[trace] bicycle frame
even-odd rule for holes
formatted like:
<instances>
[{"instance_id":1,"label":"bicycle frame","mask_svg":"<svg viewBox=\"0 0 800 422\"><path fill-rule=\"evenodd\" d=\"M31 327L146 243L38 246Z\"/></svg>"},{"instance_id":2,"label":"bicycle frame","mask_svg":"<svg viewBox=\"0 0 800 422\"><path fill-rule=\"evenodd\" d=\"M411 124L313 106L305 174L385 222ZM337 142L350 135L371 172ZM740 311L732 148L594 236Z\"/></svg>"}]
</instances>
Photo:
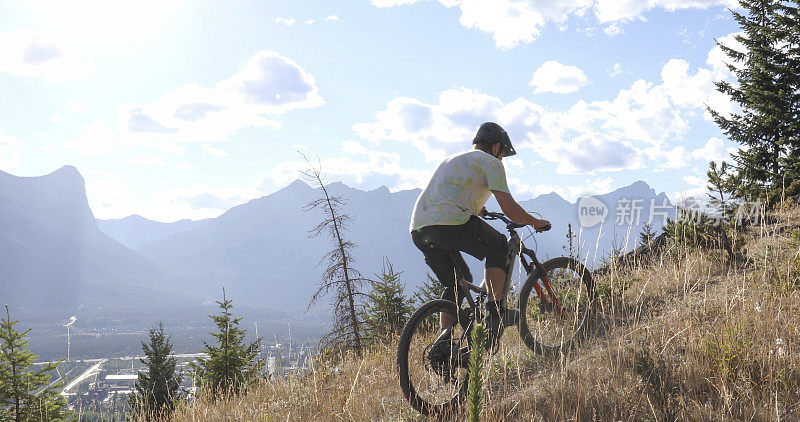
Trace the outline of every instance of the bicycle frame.
<instances>
[{"instance_id":1,"label":"bicycle frame","mask_svg":"<svg viewBox=\"0 0 800 422\"><path fill-rule=\"evenodd\" d=\"M560 302L552 290L547 272L545 268L537 258L535 252L524 245L517 232L516 229L524 226L515 223L500 213L486 212L487 219L500 219L506 223L506 228L509 233L508 248L509 252L507 257L506 276L503 287L502 298L503 302L506 303L507 295L511 285L511 280L513 272L515 257L519 257L522 265L528 275L534 271L538 271L542 275L533 286L537 294L545 307L549 306L547 295L551 301L551 305L559 316L563 316L565 311L561 305ZM526 254L530 259L530 263L525 259Z\"/></svg>"}]
</instances>

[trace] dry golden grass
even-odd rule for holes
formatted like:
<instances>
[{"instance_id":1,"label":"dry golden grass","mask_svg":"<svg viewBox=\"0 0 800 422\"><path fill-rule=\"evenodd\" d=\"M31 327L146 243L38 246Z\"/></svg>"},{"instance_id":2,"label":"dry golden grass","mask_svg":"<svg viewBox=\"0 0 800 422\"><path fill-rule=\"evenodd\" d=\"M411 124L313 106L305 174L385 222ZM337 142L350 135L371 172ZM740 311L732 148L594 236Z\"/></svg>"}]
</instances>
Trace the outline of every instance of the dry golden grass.
<instances>
[{"instance_id":1,"label":"dry golden grass","mask_svg":"<svg viewBox=\"0 0 800 422\"><path fill-rule=\"evenodd\" d=\"M486 420L800 420L800 209L783 211L772 223L749 227L744 235L744 250L749 263L730 263L723 252L672 245L656 259L611 271L598 278L598 313L586 336L574 350L561 357L541 357L524 350L513 327L505 334L503 346L487 366ZM344 356L338 363L322 364L307 376L265 382L245 395L217 403L201 399L180 407L173 416L174 421L421 420L401 396L394 363L396 342L370 350L363 358Z\"/></svg>"}]
</instances>

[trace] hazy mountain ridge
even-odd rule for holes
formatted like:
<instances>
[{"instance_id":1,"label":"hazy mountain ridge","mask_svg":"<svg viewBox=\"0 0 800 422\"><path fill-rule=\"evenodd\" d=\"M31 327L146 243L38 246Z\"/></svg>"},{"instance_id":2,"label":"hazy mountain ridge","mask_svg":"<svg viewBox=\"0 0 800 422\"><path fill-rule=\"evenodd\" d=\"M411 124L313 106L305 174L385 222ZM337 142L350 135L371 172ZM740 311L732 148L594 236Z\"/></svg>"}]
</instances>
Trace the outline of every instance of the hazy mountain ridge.
<instances>
[{"instance_id":1,"label":"hazy mountain ridge","mask_svg":"<svg viewBox=\"0 0 800 422\"><path fill-rule=\"evenodd\" d=\"M184 281L133 251L111 239L98 229L87 201L83 179L74 167L66 166L50 174L38 177L17 177L0 171L0 289L3 293L3 302L11 305L56 308L75 308L78 304L115 307L130 305L144 308L170 301L188 303L178 294Z\"/></svg>"},{"instance_id":2,"label":"hazy mountain ridge","mask_svg":"<svg viewBox=\"0 0 800 422\"><path fill-rule=\"evenodd\" d=\"M35 298L47 297L58 303L74 304L89 299L99 303L121 300L130 302L175 299L169 295L151 294L155 290L183 294L188 291L207 301L219 298L223 285L231 296L246 305L265 306L306 304L314 290L322 269L318 265L320 258L334 246L326 237L309 238L308 233L323 218L320 210L302 211L308 203L320 197L321 192L298 180L274 193L232 208L218 217L200 221L183 220L173 223L159 223L135 216L117 220L96 222L87 203L82 178L74 167L65 167L49 175L33 178L21 178L0 172L0 249L3 253L2 280L27 280L27 283L2 281L4 289L13 293L10 301L24 303L50 303ZM364 191L335 182L326 186L330 193L341 196L347 203L343 209L354 218L346 236L356 244L357 267L366 278L380 272L385 257L401 272L409 294L429 271L420 252L412 244L408 231L410 214L420 189L392 193L385 187ZM652 201L669 201L663 193L658 194L643 181L596 197L608 206L608 216L601 225L580 230L577 205L551 193L521 202L524 207L551 221L553 230L526 239L526 244L536 250L542 260L565 253L567 223L581 238L579 255L592 265L627 239L630 250L643 222L627 226L615 224L614 204L626 198L637 198L642 204L642 214L646 216ZM481 279L483 263L473 259L467 259L476 279ZM129 247L124 247L99 230L106 229ZM500 210L492 199L486 208ZM505 233L503 226L494 222L495 227Z\"/></svg>"},{"instance_id":3,"label":"hazy mountain ridge","mask_svg":"<svg viewBox=\"0 0 800 422\"><path fill-rule=\"evenodd\" d=\"M198 281L197 290L210 298L224 286L235 295L263 304L308 301L322 269L316 266L321 256L333 246L327 238L308 238L308 233L322 218L318 211L302 212L307 203L320 197L321 192L298 180L278 191L234 208L194 230L179 232L161 240L138 248L139 252L161 264ZM357 267L367 278L380 271L384 258L389 258L396 269L404 272L402 277L411 292L428 271L421 254L412 244L408 232L410 214L420 189L391 193L385 186L367 192L349 187L338 181L326 186L330 193L344 198L348 202L344 209L355 219L347 234L348 239L356 243ZM652 200L655 204L670 203L665 194L658 194L643 181L595 197L608 206L609 214L603 224L580 231L577 206L553 192L521 203L528 209L539 213L553 224L554 229L527 240L528 247L535 247L541 259L565 254L567 224L572 224L581 257L595 264L615 248L632 249L645 218L635 224L623 225L616 224L614 213L616 203L627 198L640 200L641 216L648 217ZM481 277L483 264L471 258L469 264L477 279ZM500 210L493 200L486 207L495 210ZM656 219L653 227L660 227L663 219ZM494 222L495 227L505 233L503 226Z\"/></svg>"},{"instance_id":4,"label":"hazy mountain ridge","mask_svg":"<svg viewBox=\"0 0 800 422\"><path fill-rule=\"evenodd\" d=\"M160 240L178 232L192 230L204 224L208 220L193 220L185 219L169 223L158 222L147 219L139 215L133 215L119 219L97 220L98 227L107 235L118 242L132 249L136 249L146 244Z\"/></svg>"}]
</instances>

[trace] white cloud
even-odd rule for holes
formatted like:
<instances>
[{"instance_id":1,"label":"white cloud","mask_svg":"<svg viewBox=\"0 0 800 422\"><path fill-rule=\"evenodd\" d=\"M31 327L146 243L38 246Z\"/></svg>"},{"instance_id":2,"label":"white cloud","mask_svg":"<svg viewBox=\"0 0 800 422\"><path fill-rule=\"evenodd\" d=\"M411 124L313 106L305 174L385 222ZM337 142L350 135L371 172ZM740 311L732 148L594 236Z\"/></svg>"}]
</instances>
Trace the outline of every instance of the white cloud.
<instances>
[{"instance_id":1,"label":"white cloud","mask_svg":"<svg viewBox=\"0 0 800 422\"><path fill-rule=\"evenodd\" d=\"M368 181L373 185L377 183L385 185L392 190L412 189L422 187L430 179L430 170L413 169L404 164L399 154L386 152L369 151L365 154L360 155L357 159L350 156L325 158L320 161L321 168L324 175L329 178L343 181L351 185L357 185ZM308 168L308 163L304 161L296 161L279 164L264 180L261 185L261 190L268 190L272 187L282 187L301 177L301 171Z\"/></svg>"},{"instance_id":2,"label":"white cloud","mask_svg":"<svg viewBox=\"0 0 800 422\"><path fill-rule=\"evenodd\" d=\"M119 152L124 146L115 133L105 123L98 121L94 121L85 126L82 130L81 134L76 138L69 140L63 144L65 148L74 152L85 155L103 155L115 152Z\"/></svg>"},{"instance_id":3,"label":"white cloud","mask_svg":"<svg viewBox=\"0 0 800 422\"><path fill-rule=\"evenodd\" d=\"M409 97L398 97L388 102L386 110L377 112L375 122L355 124L352 129L363 138L373 142L386 139L409 142L426 155L426 159L430 162L438 160L446 155L465 149L464 139L470 139L478 125L503 105L499 99L465 88L444 91L439 97L439 104L429 105Z\"/></svg>"},{"instance_id":4,"label":"white cloud","mask_svg":"<svg viewBox=\"0 0 800 422\"><path fill-rule=\"evenodd\" d=\"M610 37L612 37L620 34L624 32L624 30L623 30L618 22L614 22L603 29L604 33Z\"/></svg>"},{"instance_id":5,"label":"white cloud","mask_svg":"<svg viewBox=\"0 0 800 422\"><path fill-rule=\"evenodd\" d=\"M716 137L711 137L706 143L703 148L699 148L692 151L691 154L692 158L704 160L709 162L712 161L720 162L725 161L731 162L730 154L736 151L736 148L731 147L729 148L725 148L725 144L723 140Z\"/></svg>"},{"instance_id":6,"label":"white cloud","mask_svg":"<svg viewBox=\"0 0 800 422\"><path fill-rule=\"evenodd\" d=\"M681 191L677 191L673 193L672 198L679 198L677 203L679 203L688 198L695 198L701 200L705 199L708 191L706 185L707 179L694 175L688 175L683 177L683 179L687 187Z\"/></svg>"},{"instance_id":7,"label":"white cloud","mask_svg":"<svg viewBox=\"0 0 800 422\"><path fill-rule=\"evenodd\" d=\"M308 19L303 23L310 25L314 23L315 22L314 19Z\"/></svg>"},{"instance_id":8,"label":"white cloud","mask_svg":"<svg viewBox=\"0 0 800 422\"><path fill-rule=\"evenodd\" d=\"M419 0L371 0L372 4L376 7L382 8L387 7L392 7L402 5L407 5L416 3Z\"/></svg>"},{"instance_id":9,"label":"white cloud","mask_svg":"<svg viewBox=\"0 0 800 422\"><path fill-rule=\"evenodd\" d=\"M93 43L106 43L118 46L122 43L135 43L140 45L148 38L155 38L166 25L172 23L170 19L184 6L191 3L182 1L140 0L133 2L111 2L104 0L84 0L67 2L60 0L32 0L27 2L34 20L51 29L58 38L72 41L89 41Z\"/></svg>"},{"instance_id":10,"label":"white cloud","mask_svg":"<svg viewBox=\"0 0 800 422\"><path fill-rule=\"evenodd\" d=\"M141 154L130 159L128 163L138 166L145 166L149 167L154 166L164 166L164 161L163 157L158 155L152 154Z\"/></svg>"},{"instance_id":11,"label":"white cloud","mask_svg":"<svg viewBox=\"0 0 800 422\"><path fill-rule=\"evenodd\" d=\"M342 20L341 18L334 14L326 17L325 20L328 21L341 22Z\"/></svg>"},{"instance_id":12,"label":"white cloud","mask_svg":"<svg viewBox=\"0 0 800 422\"><path fill-rule=\"evenodd\" d=\"M673 59L663 66L660 84L639 79L618 92L614 99L588 102L580 100L564 111L552 111L522 97L505 104L498 98L467 88L450 89L441 93L437 101L430 104L408 97L398 97L388 102L384 110L377 112L373 121L353 125L353 130L362 138L371 142L396 141L411 143L430 162L439 160L448 154L467 149L478 125L485 121L497 121L507 130L517 149L530 148L544 159L557 164L557 172L571 174L589 174L639 168L646 164L660 170L682 168L689 159L701 153L689 153L686 146L676 145L687 132L692 118L705 111L705 104L711 103L715 91L712 80L726 76L717 69L701 68L692 71L684 60Z\"/></svg>"},{"instance_id":13,"label":"white cloud","mask_svg":"<svg viewBox=\"0 0 800 422\"><path fill-rule=\"evenodd\" d=\"M79 113L84 113L89 112L90 108L74 99L70 99L61 107L67 110Z\"/></svg>"},{"instance_id":14,"label":"white cloud","mask_svg":"<svg viewBox=\"0 0 800 422\"><path fill-rule=\"evenodd\" d=\"M279 116L294 109L319 107L325 102L319 95L314 77L290 59L271 51L260 51L252 57L243 70L209 88L191 84L166 93L159 100L146 104L127 104L118 109L118 121L113 129L101 122L94 122L85 127L81 136L66 143L65 147L79 153L106 154L125 147L141 146L166 152L176 150L176 145L195 142L208 143L225 141L238 131L248 128L276 129L280 127Z\"/></svg>"},{"instance_id":15,"label":"white cloud","mask_svg":"<svg viewBox=\"0 0 800 422\"><path fill-rule=\"evenodd\" d=\"M580 87L584 86L588 83L588 79L582 70L577 67L564 65L556 61L547 61L540 66L534 73L529 85L535 88L534 93L549 92L562 94L576 92Z\"/></svg>"},{"instance_id":16,"label":"white cloud","mask_svg":"<svg viewBox=\"0 0 800 422\"><path fill-rule=\"evenodd\" d=\"M649 0L645 1L641 0L594 0L594 13L600 22L606 22L624 20L643 19L644 13L656 8L672 11L679 9L697 8L704 9L711 7L719 6L733 8L738 6L738 1L734 0Z\"/></svg>"},{"instance_id":17,"label":"white cloud","mask_svg":"<svg viewBox=\"0 0 800 422\"><path fill-rule=\"evenodd\" d=\"M504 105L500 99L470 89L462 88L445 91L440 95L438 104L425 104L407 97L399 97L389 102L386 110L377 112L375 122L357 124L352 127L361 137L372 142L387 140L409 142L425 155L429 162L436 161L449 154L469 148L476 129L484 121L497 121L507 130L517 148L532 148L543 158L559 164L558 171L564 173L582 173L636 168L640 165L641 153L631 142L621 141L610 135L601 133L592 127L597 125L588 120L585 127L569 128L563 123L571 118L563 113L548 112L541 106L521 98Z\"/></svg>"},{"instance_id":18,"label":"white cloud","mask_svg":"<svg viewBox=\"0 0 800 422\"><path fill-rule=\"evenodd\" d=\"M523 159L518 157L508 157L510 158L505 158L503 161L504 166L508 168L523 169L525 168L525 165Z\"/></svg>"},{"instance_id":19,"label":"white cloud","mask_svg":"<svg viewBox=\"0 0 800 422\"><path fill-rule=\"evenodd\" d=\"M621 74L622 72L622 67L621 63L615 63L611 71L608 72L609 77L615 77Z\"/></svg>"},{"instance_id":20,"label":"white cloud","mask_svg":"<svg viewBox=\"0 0 800 422\"><path fill-rule=\"evenodd\" d=\"M618 23L635 19L643 19L646 12L656 8L672 11L677 9L696 8L706 8L718 6L736 7L739 3L735 0L573 0L551 1L523 0L438 0L445 7L459 7L461 11L460 22L463 26L480 30L491 34L497 47L503 49L508 49L531 42L537 38L545 25L552 23L560 27L572 16L584 16L588 10L592 10L596 18L602 23L610 23L603 31L611 37L623 32ZM419 0L372 0L372 4L377 7L389 7L414 4ZM591 37L595 30L591 28L585 32Z\"/></svg>"},{"instance_id":21,"label":"white cloud","mask_svg":"<svg viewBox=\"0 0 800 422\"><path fill-rule=\"evenodd\" d=\"M213 147L208 144L204 144L203 147L204 150L211 155L217 157L224 157L229 156L227 152L220 149L216 148Z\"/></svg>"},{"instance_id":22,"label":"white cloud","mask_svg":"<svg viewBox=\"0 0 800 422\"><path fill-rule=\"evenodd\" d=\"M362 155L366 154L368 150L360 143L352 140L342 142L342 146L341 150L345 153L355 155Z\"/></svg>"},{"instance_id":23,"label":"white cloud","mask_svg":"<svg viewBox=\"0 0 800 422\"><path fill-rule=\"evenodd\" d=\"M279 17L275 19L276 24L277 23L282 24L286 26L291 26L295 24L296 22L294 18L280 17Z\"/></svg>"},{"instance_id":24,"label":"white cloud","mask_svg":"<svg viewBox=\"0 0 800 422\"><path fill-rule=\"evenodd\" d=\"M568 140L563 140L535 147L536 152L544 158L558 163L557 172L565 174L593 174L597 172L614 171L639 168L642 162L642 153L633 143L626 141L621 141L610 135L596 132L588 132Z\"/></svg>"},{"instance_id":25,"label":"white cloud","mask_svg":"<svg viewBox=\"0 0 800 422\"><path fill-rule=\"evenodd\" d=\"M0 170L6 170L19 168L22 155L22 151L25 145L25 143L8 135L3 134L1 129L0 132Z\"/></svg>"},{"instance_id":26,"label":"white cloud","mask_svg":"<svg viewBox=\"0 0 800 422\"><path fill-rule=\"evenodd\" d=\"M684 146L677 146L660 155L665 160L657 166L654 171L657 172L667 169L680 169L688 166L689 156Z\"/></svg>"},{"instance_id":27,"label":"white cloud","mask_svg":"<svg viewBox=\"0 0 800 422\"><path fill-rule=\"evenodd\" d=\"M91 77L95 68L84 58L70 48L61 40L43 33L39 33L25 30L7 34L0 33L0 72L5 72L17 77L32 78L39 78L49 81L85 80Z\"/></svg>"}]
</instances>

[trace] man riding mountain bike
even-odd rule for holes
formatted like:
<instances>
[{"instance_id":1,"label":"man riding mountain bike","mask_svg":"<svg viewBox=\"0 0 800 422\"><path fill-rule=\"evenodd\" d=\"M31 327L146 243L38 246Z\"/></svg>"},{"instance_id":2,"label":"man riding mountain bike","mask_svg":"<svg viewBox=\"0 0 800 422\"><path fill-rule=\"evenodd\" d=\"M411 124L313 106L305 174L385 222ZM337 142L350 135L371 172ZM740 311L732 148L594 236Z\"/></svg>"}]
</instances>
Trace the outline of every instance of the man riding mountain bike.
<instances>
[{"instance_id":1,"label":"man riding mountain bike","mask_svg":"<svg viewBox=\"0 0 800 422\"><path fill-rule=\"evenodd\" d=\"M485 277L487 294L486 321L489 337L488 345L493 345L502 327L502 314L505 310L502 298L508 248L506 236L478 217L484 217L484 206L490 195L494 195L504 214L515 222L532 226L539 232L550 229L550 222L533 217L518 204L509 191L502 159L516 154L507 132L498 123L486 122L480 126L473 141L474 149L449 156L438 166L428 184L416 201L411 220L410 231L415 246L422 251L426 262L445 289L441 298L456 302L455 273L454 264L469 272L460 253L454 255L456 262L451 259L450 250L463 251L480 260L485 260ZM440 355L449 354L449 331L443 331L453 323L453 315L440 313L440 336L430 351L429 358L433 359Z\"/></svg>"}]
</instances>

